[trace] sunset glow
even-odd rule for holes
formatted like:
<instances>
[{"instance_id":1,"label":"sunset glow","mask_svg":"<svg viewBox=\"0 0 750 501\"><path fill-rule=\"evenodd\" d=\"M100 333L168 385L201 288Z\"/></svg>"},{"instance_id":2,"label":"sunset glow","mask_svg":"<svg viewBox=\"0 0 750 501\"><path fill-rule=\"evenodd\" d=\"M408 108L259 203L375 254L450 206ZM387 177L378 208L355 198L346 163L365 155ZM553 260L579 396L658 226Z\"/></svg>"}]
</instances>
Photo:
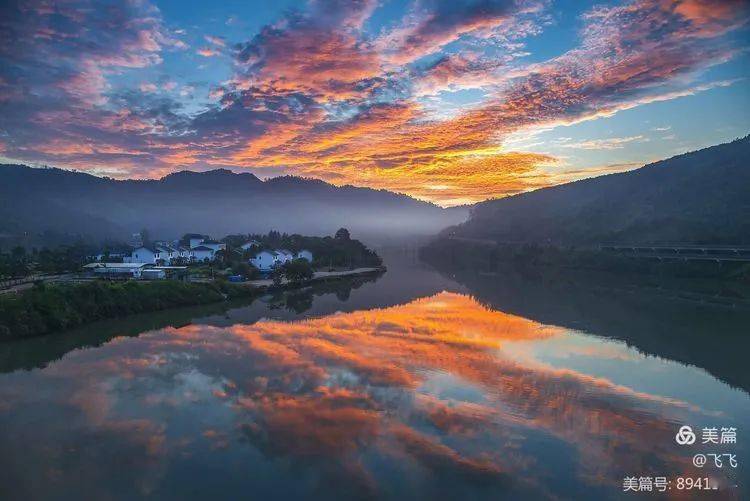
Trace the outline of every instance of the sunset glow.
<instances>
[{"instance_id":1,"label":"sunset glow","mask_svg":"<svg viewBox=\"0 0 750 501\"><path fill-rule=\"evenodd\" d=\"M289 174L318 178L334 183L388 189L448 206L503 196L582 177L636 167L647 162L746 134L750 120L741 110L748 108L748 4L741 0L633 0L604 5L577 3L565 12L547 0L437 1L316 0L237 8L204 5L185 10L181 2L38 2L5 2L0 11L2 31L0 82L0 155L7 161L59 166L119 177L159 177L176 170L248 169L262 177ZM669 104L680 99L680 114Z\"/></svg>"}]
</instances>

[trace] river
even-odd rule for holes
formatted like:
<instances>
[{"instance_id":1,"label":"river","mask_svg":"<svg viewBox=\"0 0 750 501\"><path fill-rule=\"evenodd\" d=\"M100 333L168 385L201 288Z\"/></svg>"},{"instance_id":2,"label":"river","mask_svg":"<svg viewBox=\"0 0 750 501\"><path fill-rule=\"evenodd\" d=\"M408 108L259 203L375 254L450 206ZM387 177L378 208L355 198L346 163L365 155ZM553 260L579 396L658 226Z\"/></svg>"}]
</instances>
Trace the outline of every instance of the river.
<instances>
[{"instance_id":1,"label":"river","mask_svg":"<svg viewBox=\"0 0 750 501\"><path fill-rule=\"evenodd\" d=\"M570 275L436 271L409 254L386 257L389 271L379 278L344 281L253 301L165 312L91 325L76 331L0 345L0 499L635 499L638 495L624 490L637 478L639 489L656 480L650 498L680 495L706 499L747 499L750 428L750 373L747 369L749 310L746 296L724 285L700 285L688 290L679 284ZM709 492L685 491L684 478L709 478ZM696 443L679 445L675 437L685 424L695 432ZM707 465L694 467L696 453L707 455ZM720 468L711 453L724 458Z\"/></svg>"}]
</instances>

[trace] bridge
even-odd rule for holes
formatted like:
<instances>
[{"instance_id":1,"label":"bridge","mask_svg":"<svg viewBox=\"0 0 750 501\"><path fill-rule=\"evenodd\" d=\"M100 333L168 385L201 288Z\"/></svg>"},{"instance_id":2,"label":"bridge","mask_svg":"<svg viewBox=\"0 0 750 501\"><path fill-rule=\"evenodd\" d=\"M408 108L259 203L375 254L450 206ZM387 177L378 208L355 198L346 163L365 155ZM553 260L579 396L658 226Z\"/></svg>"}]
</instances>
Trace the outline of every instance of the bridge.
<instances>
[{"instance_id":1,"label":"bridge","mask_svg":"<svg viewBox=\"0 0 750 501\"><path fill-rule=\"evenodd\" d=\"M739 245L708 245L676 243L652 244L605 244L598 246L601 251L608 252L627 257L662 260L699 261L728 262L750 262L750 247Z\"/></svg>"},{"instance_id":2,"label":"bridge","mask_svg":"<svg viewBox=\"0 0 750 501\"><path fill-rule=\"evenodd\" d=\"M750 246L738 245L723 245L680 243L636 244L603 244L592 246L588 244L573 247L579 249L598 250L624 257L651 259L663 261L669 260L686 261L707 261L719 263L726 262L750 262ZM463 237L453 235L448 237L451 240L477 245L492 247L500 245L520 245L528 244L532 242L517 242L497 241L490 239Z\"/></svg>"}]
</instances>

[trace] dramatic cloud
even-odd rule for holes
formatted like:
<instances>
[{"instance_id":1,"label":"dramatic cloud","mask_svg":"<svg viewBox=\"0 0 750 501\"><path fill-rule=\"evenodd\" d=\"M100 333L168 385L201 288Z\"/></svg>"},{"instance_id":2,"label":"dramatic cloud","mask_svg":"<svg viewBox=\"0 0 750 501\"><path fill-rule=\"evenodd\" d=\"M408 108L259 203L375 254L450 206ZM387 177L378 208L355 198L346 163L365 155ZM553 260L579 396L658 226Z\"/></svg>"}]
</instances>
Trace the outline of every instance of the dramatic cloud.
<instances>
[{"instance_id":1,"label":"dramatic cloud","mask_svg":"<svg viewBox=\"0 0 750 501\"><path fill-rule=\"evenodd\" d=\"M83 1L60 4L41 1L34 2L5 2L2 8L2 37L0 41L0 54L3 60L2 82L5 92L18 93L27 98L47 99L41 105L53 99L66 101L60 105L91 105L103 103L107 85L106 76L128 68L135 68L153 65L161 61L160 53L163 47L175 44L162 28L158 10L145 3L133 2L98 4Z\"/></svg>"},{"instance_id":2,"label":"dramatic cloud","mask_svg":"<svg viewBox=\"0 0 750 501\"><path fill-rule=\"evenodd\" d=\"M564 165L551 156L504 148L507 139L604 117L629 109L738 83L738 79L706 80L705 69L741 58L747 48L734 33L747 30L748 11L745 2L697 0L641 0L588 8L578 20L577 41L567 51L528 62L527 42L555 23L554 7L543 1L470 0L455 2L417 1L405 7L404 16L376 28L371 25L381 12L376 1L312 1L299 10L289 10L239 44L218 33L202 33L199 47L191 51L165 27L159 10L145 2L118 3L95 8L82 1L65 3L19 2L3 5L0 87L4 157L117 174L155 177L185 167L271 168L346 184L386 188L450 206L515 193L556 182L547 167ZM202 96L193 82L176 82L168 75L151 80L141 77L129 85L127 75L161 67L166 53L208 64L227 64L230 77L199 84L209 89ZM646 126L643 133L612 140L578 140L555 145L578 151L622 150L649 139ZM471 101L460 93L473 92Z\"/></svg>"},{"instance_id":3,"label":"dramatic cloud","mask_svg":"<svg viewBox=\"0 0 750 501\"><path fill-rule=\"evenodd\" d=\"M270 92L279 91L297 91L332 99L338 99L361 95L367 88L359 82L379 75L381 70L378 55L368 43L359 37L362 22L369 16L376 2L369 0L350 2L314 2L309 13L291 13L275 25L265 27L253 40L239 47L238 60L240 71L237 84L240 88L250 86L263 88Z\"/></svg>"},{"instance_id":4,"label":"dramatic cloud","mask_svg":"<svg viewBox=\"0 0 750 501\"><path fill-rule=\"evenodd\" d=\"M436 0L416 1L412 11L408 14L403 25L379 38L378 43L385 53L395 62L405 63L435 52L444 46L466 35L482 38L489 38L495 35L518 35L520 31L529 31L525 25L511 25L515 15L539 10L543 2L537 2L521 0L463 0L448 2Z\"/></svg>"}]
</instances>

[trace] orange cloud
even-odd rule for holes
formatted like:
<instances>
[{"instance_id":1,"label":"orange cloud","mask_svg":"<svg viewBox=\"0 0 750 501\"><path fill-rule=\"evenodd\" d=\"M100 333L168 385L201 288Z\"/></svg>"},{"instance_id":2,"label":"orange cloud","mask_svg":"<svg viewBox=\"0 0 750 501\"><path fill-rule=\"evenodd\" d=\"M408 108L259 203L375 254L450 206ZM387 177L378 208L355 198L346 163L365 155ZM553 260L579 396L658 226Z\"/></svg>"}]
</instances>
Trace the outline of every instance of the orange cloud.
<instances>
[{"instance_id":1,"label":"orange cloud","mask_svg":"<svg viewBox=\"0 0 750 501\"><path fill-rule=\"evenodd\" d=\"M539 31L545 22L544 2L426 2L415 5L400 22L373 38L362 28L378 4L372 0L350 1L311 1L303 11L291 11L244 43L234 44L234 76L211 90L212 103L201 112L189 113L150 94L156 84L143 83L141 102L110 103L106 93L110 68L140 67L157 62L160 47L174 45L162 32L160 21L143 22L148 29L127 32L113 50L81 60L68 78L48 83L52 91L75 97L76 107L18 111L18 120L41 132L6 142L6 157L50 161L61 165L152 177L188 165L272 168L329 181L392 190L447 206L480 201L551 185L582 170L546 155L502 147L507 138L609 116L622 110L688 95L732 82L694 83L698 71L729 60L742 51L723 35L746 24L749 14L742 1L720 2L705 0L640 0L592 8L583 15L578 46L552 59L523 66L516 61L524 37ZM444 108L440 92L481 87L482 98L456 113L430 113ZM198 52L208 58L230 48L222 38L205 36L208 45ZM4 75L0 75L0 94L11 103L23 101ZM447 44L459 44L460 52L451 51L428 65L421 56L434 53ZM623 146L581 140L576 143L583 149ZM47 30L33 40L36 45L57 35ZM70 144L67 148L51 148L61 137ZM553 177L546 168L553 163L560 167ZM96 145L106 143L107 153Z\"/></svg>"},{"instance_id":2,"label":"orange cloud","mask_svg":"<svg viewBox=\"0 0 750 501\"><path fill-rule=\"evenodd\" d=\"M202 47L196 51L197 54L204 57L212 57L220 54L220 52L210 47Z\"/></svg>"}]
</instances>

